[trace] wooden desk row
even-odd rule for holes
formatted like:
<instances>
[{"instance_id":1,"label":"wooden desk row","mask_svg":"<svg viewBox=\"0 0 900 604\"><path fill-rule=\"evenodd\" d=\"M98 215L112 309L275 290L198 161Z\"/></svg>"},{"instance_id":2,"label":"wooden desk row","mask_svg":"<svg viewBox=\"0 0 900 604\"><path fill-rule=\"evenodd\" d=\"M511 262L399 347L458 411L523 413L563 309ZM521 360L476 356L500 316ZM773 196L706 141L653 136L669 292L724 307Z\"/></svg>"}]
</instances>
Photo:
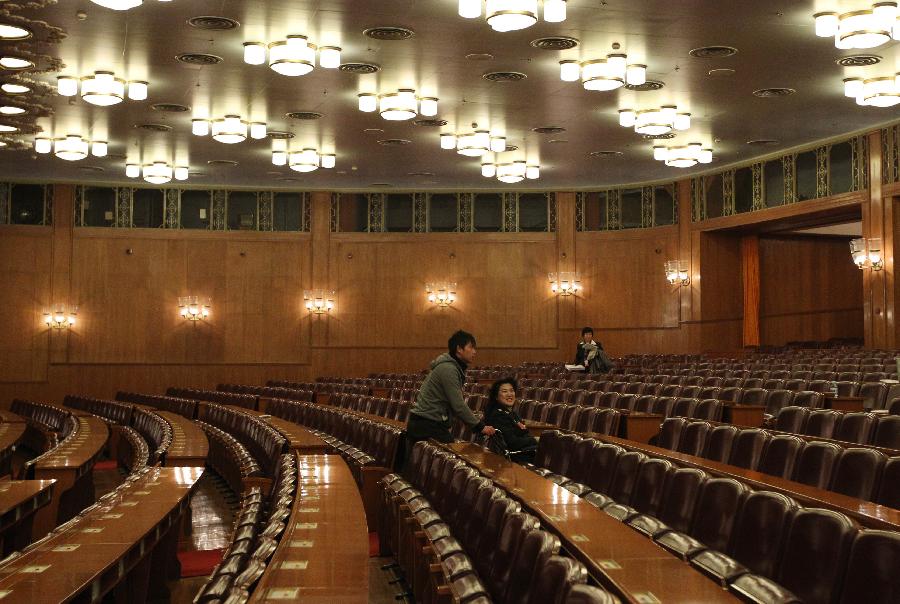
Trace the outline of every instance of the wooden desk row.
<instances>
[{"instance_id":1,"label":"wooden desk row","mask_svg":"<svg viewBox=\"0 0 900 604\"><path fill-rule=\"evenodd\" d=\"M204 468L148 468L123 485L81 516L0 567L0 596L4 601L28 603L39 602L98 601L114 589L121 599L141 603L151 596L164 596L165 583L177 570L177 544L182 522L191 520L188 514L190 495Z\"/></svg>"},{"instance_id":2,"label":"wooden desk row","mask_svg":"<svg viewBox=\"0 0 900 604\"><path fill-rule=\"evenodd\" d=\"M165 456L165 467L202 467L205 463L209 450L208 439L200 426L191 420L175 413L166 411L151 410L167 421L172 429L172 441Z\"/></svg>"},{"instance_id":3,"label":"wooden desk row","mask_svg":"<svg viewBox=\"0 0 900 604\"><path fill-rule=\"evenodd\" d=\"M251 602L289 599L315 602L368 603L369 546L365 514L356 483L346 463L337 455L297 454L299 475L298 492L287 527L278 546L251 597Z\"/></svg>"},{"instance_id":4,"label":"wooden desk row","mask_svg":"<svg viewBox=\"0 0 900 604\"><path fill-rule=\"evenodd\" d=\"M228 407L234 410L260 419L276 429L288 442L289 450L307 454L324 454L329 447L323 440L300 425L278 417L263 412L230 405Z\"/></svg>"},{"instance_id":5,"label":"wooden desk row","mask_svg":"<svg viewBox=\"0 0 900 604\"><path fill-rule=\"evenodd\" d=\"M38 510L51 503L56 480L10 480L0 482L0 542L2 542L2 553L4 557L15 551L23 548L31 542L34 516Z\"/></svg>"},{"instance_id":6,"label":"wooden desk row","mask_svg":"<svg viewBox=\"0 0 900 604\"><path fill-rule=\"evenodd\" d=\"M687 603L739 602L737 598L700 573L641 534L608 515L601 510L545 478L471 443L455 443L441 446L466 461L503 488L529 512L540 518L545 527L559 536L565 550L585 565L593 578L624 601L636 604L652 602Z\"/></svg>"}]
</instances>

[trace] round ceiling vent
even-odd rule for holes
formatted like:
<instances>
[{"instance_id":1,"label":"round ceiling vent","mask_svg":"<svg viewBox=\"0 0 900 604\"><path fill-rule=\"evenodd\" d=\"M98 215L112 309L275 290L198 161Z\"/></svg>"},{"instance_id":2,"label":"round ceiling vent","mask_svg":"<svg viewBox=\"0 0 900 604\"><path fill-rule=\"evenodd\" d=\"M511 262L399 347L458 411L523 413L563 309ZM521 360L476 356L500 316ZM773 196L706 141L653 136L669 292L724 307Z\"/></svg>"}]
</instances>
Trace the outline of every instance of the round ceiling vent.
<instances>
[{"instance_id":1,"label":"round ceiling vent","mask_svg":"<svg viewBox=\"0 0 900 604\"><path fill-rule=\"evenodd\" d=\"M503 71L498 72L490 72L482 75L483 79L495 82L511 82L520 81L526 79L527 75L521 72Z\"/></svg>"},{"instance_id":2,"label":"round ceiling vent","mask_svg":"<svg viewBox=\"0 0 900 604\"><path fill-rule=\"evenodd\" d=\"M167 133L172 131L174 129L172 127L167 125L155 123L147 123L143 124L135 124L133 128L137 129L154 132L163 132Z\"/></svg>"},{"instance_id":3,"label":"round ceiling vent","mask_svg":"<svg viewBox=\"0 0 900 604\"><path fill-rule=\"evenodd\" d=\"M780 144L780 141L775 139L755 139L746 141L746 144L750 145L761 146L771 146Z\"/></svg>"},{"instance_id":4,"label":"round ceiling vent","mask_svg":"<svg viewBox=\"0 0 900 604\"><path fill-rule=\"evenodd\" d=\"M380 40L393 41L406 40L411 38L415 35L413 31L407 28L395 26L380 26L363 30L364 35L372 39Z\"/></svg>"},{"instance_id":5,"label":"round ceiling vent","mask_svg":"<svg viewBox=\"0 0 900 604\"><path fill-rule=\"evenodd\" d=\"M626 84L625 87L626 89L634 91L653 91L662 89L665 85L663 82L654 80L647 80L642 84L636 85Z\"/></svg>"},{"instance_id":6,"label":"round ceiling vent","mask_svg":"<svg viewBox=\"0 0 900 604\"><path fill-rule=\"evenodd\" d=\"M540 127L532 128L532 131L537 133L544 134L554 134L564 132L567 130L563 127L555 126L547 126L545 127Z\"/></svg>"},{"instance_id":7,"label":"round ceiling vent","mask_svg":"<svg viewBox=\"0 0 900 604\"><path fill-rule=\"evenodd\" d=\"M605 159L612 159L622 157L623 153L619 151L609 150L601 150L599 151L593 151L589 153L589 156L596 158Z\"/></svg>"},{"instance_id":8,"label":"round ceiling vent","mask_svg":"<svg viewBox=\"0 0 900 604\"><path fill-rule=\"evenodd\" d=\"M566 50L574 48L579 45L579 40L575 38L560 36L552 36L535 39L531 42L531 46L539 49L556 51L561 50Z\"/></svg>"},{"instance_id":9,"label":"round ceiling vent","mask_svg":"<svg viewBox=\"0 0 900 604\"><path fill-rule=\"evenodd\" d=\"M173 103L159 103L151 105L152 110L163 112L181 113L190 111L190 107L184 105Z\"/></svg>"},{"instance_id":10,"label":"round ceiling vent","mask_svg":"<svg viewBox=\"0 0 900 604\"><path fill-rule=\"evenodd\" d=\"M269 130L267 133L268 138L273 139L291 139L295 136L293 133L285 131Z\"/></svg>"},{"instance_id":11,"label":"round ceiling vent","mask_svg":"<svg viewBox=\"0 0 900 604\"><path fill-rule=\"evenodd\" d=\"M238 21L229 18L216 16L197 16L187 20L187 23L192 27L203 30L220 31L236 29L241 25Z\"/></svg>"},{"instance_id":12,"label":"round ceiling vent","mask_svg":"<svg viewBox=\"0 0 900 604\"><path fill-rule=\"evenodd\" d=\"M215 159L213 160L208 160L207 164L211 166L221 166L234 167L238 166L238 161L219 159Z\"/></svg>"},{"instance_id":13,"label":"round ceiling vent","mask_svg":"<svg viewBox=\"0 0 900 604\"><path fill-rule=\"evenodd\" d=\"M223 61L222 57L216 55L201 53L183 53L176 56L176 60L183 63L193 65L199 65L203 66L219 64Z\"/></svg>"},{"instance_id":14,"label":"round ceiling vent","mask_svg":"<svg viewBox=\"0 0 900 604\"><path fill-rule=\"evenodd\" d=\"M394 138L389 139L382 139L377 141L379 145L388 146L402 146L406 145L411 144L411 140L406 139Z\"/></svg>"},{"instance_id":15,"label":"round ceiling vent","mask_svg":"<svg viewBox=\"0 0 900 604\"><path fill-rule=\"evenodd\" d=\"M422 119L414 121L414 125L425 127L441 127L447 125L447 120L439 119Z\"/></svg>"},{"instance_id":16,"label":"round ceiling vent","mask_svg":"<svg viewBox=\"0 0 900 604\"><path fill-rule=\"evenodd\" d=\"M646 134L642 135L642 139L647 140L667 140L675 138L675 133L669 133L654 135Z\"/></svg>"},{"instance_id":17,"label":"round ceiling vent","mask_svg":"<svg viewBox=\"0 0 900 604\"><path fill-rule=\"evenodd\" d=\"M379 65L369 63L353 62L348 63L344 63L339 66L339 70L346 73L359 74L370 74L378 72L381 69Z\"/></svg>"},{"instance_id":18,"label":"round ceiling vent","mask_svg":"<svg viewBox=\"0 0 900 604\"><path fill-rule=\"evenodd\" d=\"M721 58L730 57L737 54L738 50L734 47L717 45L696 48L689 51L690 56L697 58Z\"/></svg>"},{"instance_id":19,"label":"round ceiling vent","mask_svg":"<svg viewBox=\"0 0 900 604\"><path fill-rule=\"evenodd\" d=\"M766 88L753 91L753 95L761 98L782 97L789 96L795 93L797 90L790 88L780 88L776 87L774 88Z\"/></svg>"},{"instance_id":20,"label":"round ceiling vent","mask_svg":"<svg viewBox=\"0 0 900 604\"><path fill-rule=\"evenodd\" d=\"M859 67L875 65L882 61L882 57L876 55L860 54L837 58L836 62L839 66L848 67Z\"/></svg>"},{"instance_id":21,"label":"round ceiling vent","mask_svg":"<svg viewBox=\"0 0 900 604\"><path fill-rule=\"evenodd\" d=\"M299 120L316 120L321 119L325 116L322 114L317 112L307 111L294 111L284 114L287 118Z\"/></svg>"}]
</instances>

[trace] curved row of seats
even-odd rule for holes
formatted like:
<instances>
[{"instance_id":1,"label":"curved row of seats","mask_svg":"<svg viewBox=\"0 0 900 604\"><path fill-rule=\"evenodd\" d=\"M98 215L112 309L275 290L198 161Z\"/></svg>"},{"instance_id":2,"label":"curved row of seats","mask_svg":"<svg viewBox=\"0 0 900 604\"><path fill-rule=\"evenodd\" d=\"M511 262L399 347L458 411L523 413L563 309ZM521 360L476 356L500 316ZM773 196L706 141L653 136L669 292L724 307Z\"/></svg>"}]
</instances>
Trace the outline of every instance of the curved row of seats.
<instances>
[{"instance_id":1,"label":"curved row of seats","mask_svg":"<svg viewBox=\"0 0 900 604\"><path fill-rule=\"evenodd\" d=\"M399 421L406 421L412 404L396 400L351 394L333 394L330 398L330 404L345 409L379 416Z\"/></svg>"},{"instance_id":2,"label":"curved row of seats","mask_svg":"<svg viewBox=\"0 0 900 604\"><path fill-rule=\"evenodd\" d=\"M119 466L126 468L129 473L137 471L148 465L150 457L147 441L133 428L122 426L120 433L120 438L118 447L116 451L116 460Z\"/></svg>"},{"instance_id":3,"label":"curved row of seats","mask_svg":"<svg viewBox=\"0 0 900 604\"><path fill-rule=\"evenodd\" d=\"M234 493L244 493L244 481L251 478L263 476L263 472L254 458L245 447L232 436L224 431L203 421L195 420L203 429L208 439L209 447L207 462L226 482Z\"/></svg>"},{"instance_id":4,"label":"curved row of seats","mask_svg":"<svg viewBox=\"0 0 900 604\"><path fill-rule=\"evenodd\" d=\"M843 447L833 442L812 440L806 441L796 435L751 428L742 429L729 425L714 426L708 422L687 420L683 418L668 418L663 422L657 445L663 448L753 470L870 501L875 501L893 507L900 507L900 501L896 500L898 488L894 481L900 480L900 456L891 458L876 449L859 447ZM886 475L882 480L882 474L887 469Z\"/></svg>"},{"instance_id":5,"label":"curved row of seats","mask_svg":"<svg viewBox=\"0 0 900 604\"><path fill-rule=\"evenodd\" d=\"M669 461L574 435L544 432L534 469L620 520L720 582L723 586L751 602L857 603L890 603L898 588L896 568L900 567L900 533L860 529L857 523L841 513L830 510L802 507L789 497L775 492L753 489L732 478L713 478L697 468L678 468Z\"/></svg>"},{"instance_id":6,"label":"curved row of seats","mask_svg":"<svg viewBox=\"0 0 900 604\"><path fill-rule=\"evenodd\" d=\"M116 401L134 403L152 407L159 410L171 412L192 419L196 418L197 400L170 396L145 394L119 391L116 395Z\"/></svg>"},{"instance_id":7,"label":"curved row of seats","mask_svg":"<svg viewBox=\"0 0 900 604\"><path fill-rule=\"evenodd\" d=\"M241 604L247 601L254 586L265 570L268 562L278 546L290 516L297 495L298 473L296 458L288 453L278 458L272 492L266 497L258 487L249 488L241 498L241 505L233 528L231 541L224 553L222 560L215 568L194 599L195 604L208 604L214 602L228 602L232 604Z\"/></svg>"},{"instance_id":8,"label":"curved row of seats","mask_svg":"<svg viewBox=\"0 0 900 604\"><path fill-rule=\"evenodd\" d=\"M243 394L194 389L170 387L166 393L168 396L210 402L225 405L230 405L242 407L255 410L258 409L259 396L249 394Z\"/></svg>"},{"instance_id":9,"label":"curved row of seats","mask_svg":"<svg viewBox=\"0 0 900 604\"><path fill-rule=\"evenodd\" d=\"M225 384L218 384L216 390L222 392L228 392L240 394L253 395L260 397L277 398L310 402L314 402L315 398L315 392L311 389L306 389L264 386Z\"/></svg>"},{"instance_id":10,"label":"curved row of seats","mask_svg":"<svg viewBox=\"0 0 900 604\"><path fill-rule=\"evenodd\" d=\"M75 427L72 414L58 407L38 402L14 399L11 405L11 411L24 418L37 424L47 431L55 433L61 440L69 436Z\"/></svg>"},{"instance_id":11,"label":"curved row of seats","mask_svg":"<svg viewBox=\"0 0 900 604\"><path fill-rule=\"evenodd\" d=\"M560 555L560 542L556 536L541 529L539 519L521 511L520 506L492 483L459 459L424 442L418 442L413 450L409 466L410 477L408 481L393 473L382 480L382 508L386 513L381 524L381 536L396 555L405 572L417 601L434 601L442 595L450 595L455 602L482 602L542 604L546 602L608 604L617 601L603 589L586 585L587 570L580 562Z\"/></svg>"},{"instance_id":12,"label":"curved row of seats","mask_svg":"<svg viewBox=\"0 0 900 604\"><path fill-rule=\"evenodd\" d=\"M222 430L231 435L245 447L256 461L264 474L269 477L274 476L280 456L287 452L287 439L273 427L257 417L244 413L239 410L216 404L202 404L198 409L198 420Z\"/></svg>"},{"instance_id":13,"label":"curved row of seats","mask_svg":"<svg viewBox=\"0 0 900 604\"><path fill-rule=\"evenodd\" d=\"M868 413L864 412L844 413L828 409L810 409L802 407L789 406L780 409L773 423L776 430L798 434L893 449L900 449L900 416Z\"/></svg>"}]
</instances>

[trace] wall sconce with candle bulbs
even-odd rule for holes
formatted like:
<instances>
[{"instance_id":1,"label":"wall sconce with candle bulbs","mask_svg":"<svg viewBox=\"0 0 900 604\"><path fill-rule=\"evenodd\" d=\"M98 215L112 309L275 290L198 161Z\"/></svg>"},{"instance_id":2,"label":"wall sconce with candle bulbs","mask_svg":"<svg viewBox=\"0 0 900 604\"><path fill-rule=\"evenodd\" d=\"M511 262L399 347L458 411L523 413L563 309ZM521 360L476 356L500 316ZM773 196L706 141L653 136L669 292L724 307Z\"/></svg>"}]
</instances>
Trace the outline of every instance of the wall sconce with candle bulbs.
<instances>
[{"instance_id":1,"label":"wall sconce with candle bulbs","mask_svg":"<svg viewBox=\"0 0 900 604\"><path fill-rule=\"evenodd\" d=\"M429 303L436 305L441 308L445 308L451 306L457 299L455 282L437 282L433 283L425 283L426 296Z\"/></svg>"},{"instance_id":2,"label":"wall sconce with candle bulbs","mask_svg":"<svg viewBox=\"0 0 900 604\"><path fill-rule=\"evenodd\" d=\"M580 275L575 272L563 272L555 273L548 273L548 279L550 283L550 288L552 293L565 297L575 295L583 289L581 283Z\"/></svg>"},{"instance_id":3,"label":"wall sconce with candle bulbs","mask_svg":"<svg viewBox=\"0 0 900 604\"><path fill-rule=\"evenodd\" d=\"M65 305L57 305L54 311L44 313L44 321L47 326L53 329L64 329L72 327L76 324L76 320L78 308L77 306L72 306L67 310Z\"/></svg>"},{"instance_id":4,"label":"wall sconce with candle bulbs","mask_svg":"<svg viewBox=\"0 0 900 604\"><path fill-rule=\"evenodd\" d=\"M538 22L538 0L459 0L458 13L461 17L473 19L481 17L483 4L487 23L496 31L505 32L524 29L533 25ZM554 23L565 21L566 17L566 0L542 0L543 21Z\"/></svg>"},{"instance_id":5,"label":"wall sconce with candle bulbs","mask_svg":"<svg viewBox=\"0 0 900 604\"><path fill-rule=\"evenodd\" d=\"M335 69L339 67L341 62L341 48L336 46L317 46L309 41L306 35L288 35L285 39L266 44L262 42L244 42L244 62L251 65L260 65L266 63L268 57L268 66L274 71L282 75L295 77L309 74L315 67L316 53L318 49L319 66L328 69Z\"/></svg>"},{"instance_id":6,"label":"wall sconce with candle bulbs","mask_svg":"<svg viewBox=\"0 0 900 604\"><path fill-rule=\"evenodd\" d=\"M335 292L332 290L324 290L319 289L315 290L304 290L304 306L311 314L318 315L329 314L335 307Z\"/></svg>"},{"instance_id":7,"label":"wall sconce with candle bulbs","mask_svg":"<svg viewBox=\"0 0 900 604\"><path fill-rule=\"evenodd\" d=\"M866 49L873 48L894 40L900 40L900 22L897 1L879 1L860 9L842 13L831 11L825 11L814 14L816 36L822 37L833 37L836 49Z\"/></svg>"},{"instance_id":8,"label":"wall sconce with candle bulbs","mask_svg":"<svg viewBox=\"0 0 900 604\"><path fill-rule=\"evenodd\" d=\"M203 298L195 296L178 297L179 313L181 317L194 323L208 319L210 315L211 305L211 301L209 297Z\"/></svg>"},{"instance_id":9,"label":"wall sconce with candle bulbs","mask_svg":"<svg viewBox=\"0 0 900 604\"><path fill-rule=\"evenodd\" d=\"M881 271L884 267L884 262L880 238L857 238L850 241L851 257L854 263L860 270L869 268L875 271Z\"/></svg>"},{"instance_id":10,"label":"wall sconce with candle bulbs","mask_svg":"<svg viewBox=\"0 0 900 604\"><path fill-rule=\"evenodd\" d=\"M672 285L679 284L682 286L686 286L690 285L690 279L688 266L687 262L676 260L667 260L665 263L665 273L667 281Z\"/></svg>"},{"instance_id":11,"label":"wall sconce with candle bulbs","mask_svg":"<svg viewBox=\"0 0 900 604\"><path fill-rule=\"evenodd\" d=\"M121 78L116 77L113 71L95 71L92 75L79 78L72 76L58 76L57 81L57 91L62 96L70 97L78 95L80 86L81 96L84 101L97 106L110 106L123 102L126 97L131 100L138 101L146 100L148 93L148 82L139 80L127 81Z\"/></svg>"},{"instance_id":12,"label":"wall sconce with candle bulbs","mask_svg":"<svg viewBox=\"0 0 900 604\"><path fill-rule=\"evenodd\" d=\"M253 139L264 139L267 135L267 127L265 122L257 121L245 121L239 115L229 114L222 118L212 119L196 118L192 120L192 134L199 136L206 136L211 133L214 140L226 144L235 144L245 141L249 137Z\"/></svg>"},{"instance_id":13,"label":"wall sconce with candle bulbs","mask_svg":"<svg viewBox=\"0 0 900 604\"><path fill-rule=\"evenodd\" d=\"M106 157L108 150L108 143L104 141L88 141L78 134L68 134L64 137L59 138L35 137L34 142L34 148L37 153L42 154L52 153L61 159L68 161L76 161L86 158L89 154L98 157Z\"/></svg>"},{"instance_id":14,"label":"wall sconce with candle bulbs","mask_svg":"<svg viewBox=\"0 0 900 604\"><path fill-rule=\"evenodd\" d=\"M431 96L418 96L414 88L403 88L396 91L379 94L366 92L358 94L358 109L363 112L374 112L378 110L382 118L391 121L400 121L412 119L419 115L430 117L437 115L438 111L438 98Z\"/></svg>"}]
</instances>

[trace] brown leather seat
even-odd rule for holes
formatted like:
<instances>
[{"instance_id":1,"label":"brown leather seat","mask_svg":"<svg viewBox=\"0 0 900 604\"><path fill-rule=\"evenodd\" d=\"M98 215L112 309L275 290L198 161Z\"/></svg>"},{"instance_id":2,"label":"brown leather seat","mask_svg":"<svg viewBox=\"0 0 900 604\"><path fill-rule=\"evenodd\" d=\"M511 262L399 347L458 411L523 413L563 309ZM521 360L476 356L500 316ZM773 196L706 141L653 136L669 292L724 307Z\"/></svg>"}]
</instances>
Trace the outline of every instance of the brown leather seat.
<instances>
[{"instance_id":1,"label":"brown leather seat","mask_svg":"<svg viewBox=\"0 0 900 604\"><path fill-rule=\"evenodd\" d=\"M900 456L889 458L884 467L880 488L876 499L877 503L896 509L900 509Z\"/></svg>"},{"instance_id":2,"label":"brown leather seat","mask_svg":"<svg viewBox=\"0 0 900 604\"><path fill-rule=\"evenodd\" d=\"M687 424L687 420L682 417L669 417L664 420L661 425L657 443L659 447L675 451L677 450L682 431Z\"/></svg>"},{"instance_id":3,"label":"brown leather seat","mask_svg":"<svg viewBox=\"0 0 900 604\"><path fill-rule=\"evenodd\" d=\"M824 438L832 438L835 428L840 420L842 413L828 409L817 409L809 412L802 434Z\"/></svg>"},{"instance_id":4,"label":"brown leather seat","mask_svg":"<svg viewBox=\"0 0 900 604\"><path fill-rule=\"evenodd\" d=\"M569 592L572 586L585 583L588 575L587 570L584 565L572 558L554 555L535 568L531 580L531 584L528 591L528 604L564 604L564 595Z\"/></svg>"},{"instance_id":5,"label":"brown leather seat","mask_svg":"<svg viewBox=\"0 0 900 604\"><path fill-rule=\"evenodd\" d=\"M636 401L634 407L634 411L645 413L652 413L654 405L657 399L656 395L646 395L646 394L639 397Z\"/></svg>"},{"instance_id":6,"label":"brown leather seat","mask_svg":"<svg viewBox=\"0 0 900 604\"><path fill-rule=\"evenodd\" d=\"M797 461L792 480L819 488L826 489L830 483L833 468L841 451L841 447L835 444L822 441L813 441L806 444Z\"/></svg>"},{"instance_id":7,"label":"brown leather seat","mask_svg":"<svg viewBox=\"0 0 900 604\"><path fill-rule=\"evenodd\" d=\"M501 601L508 590L514 563L520 546L527 534L532 531L539 529L539 520L531 515L519 512L515 512L506 515L497 541L494 546L495 550L491 568L484 578L491 595L496 601Z\"/></svg>"},{"instance_id":8,"label":"brown leather seat","mask_svg":"<svg viewBox=\"0 0 900 604\"><path fill-rule=\"evenodd\" d=\"M887 458L884 454L876 450L867 448L847 448L842 451L835 465L829 490L869 501L874 499L880 483L882 471Z\"/></svg>"},{"instance_id":9,"label":"brown leather seat","mask_svg":"<svg viewBox=\"0 0 900 604\"><path fill-rule=\"evenodd\" d=\"M578 440L573 447L569 464L565 475L572 481L585 484L590 474L591 466L594 460L595 450L601 445L598 441L588 438L584 438Z\"/></svg>"},{"instance_id":10,"label":"brown leather seat","mask_svg":"<svg viewBox=\"0 0 900 604\"><path fill-rule=\"evenodd\" d=\"M618 431L619 421L620 416L618 410L603 408L597 410L591 430L593 432L606 435L617 435Z\"/></svg>"},{"instance_id":11,"label":"brown leather seat","mask_svg":"<svg viewBox=\"0 0 900 604\"><path fill-rule=\"evenodd\" d=\"M600 397L599 406L607 408L615 408L618 399L620 395L618 392L606 392Z\"/></svg>"},{"instance_id":12,"label":"brown leather seat","mask_svg":"<svg viewBox=\"0 0 900 604\"><path fill-rule=\"evenodd\" d=\"M689 397L678 397L676 400L672 410L672 417L678 417L691 418L696 407L699 401L695 398Z\"/></svg>"},{"instance_id":13,"label":"brown leather seat","mask_svg":"<svg viewBox=\"0 0 900 604\"><path fill-rule=\"evenodd\" d=\"M821 408L824 403L824 394L821 392L806 390L795 392L791 405L796 406L810 408Z\"/></svg>"},{"instance_id":14,"label":"brown leather seat","mask_svg":"<svg viewBox=\"0 0 900 604\"><path fill-rule=\"evenodd\" d=\"M668 396L658 396L654 404L653 413L659 414L669 418L672 414L672 411L676 398Z\"/></svg>"},{"instance_id":15,"label":"brown leather seat","mask_svg":"<svg viewBox=\"0 0 900 604\"><path fill-rule=\"evenodd\" d=\"M777 390L770 390L767 395L765 403L766 407L765 414L773 416L784 407L791 405L795 394L795 392L787 389L779 389Z\"/></svg>"},{"instance_id":16,"label":"brown leather seat","mask_svg":"<svg viewBox=\"0 0 900 604\"><path fill-rule=\"evenodd\" d=\"M706 443L707 436L711 428L711 424L703 421L689 421L682 431L677 450L680 453L684 453L689 455L700 456L704 452Z\"/></svg>"},{"instance_id":17,"label":"brown leather seat","mask_svg":"<svg viewBox=\"0 0 900 604\"><path fill-rule=\"evenodd\" d=\"M638 514L655 515L662 498L668 475L673 467L671 462L662 459L648 458L642 462L638 470L638 475L631 494L629 501L622 501L608 505L603 509L606 513L622 521L626 520Z\"/></svg>"},{"instance_id":18,"label":"brown leather seat","mask_svg":"<svg viewBox=\"0 0 900 604\"><path fill-rule=\"evenodd\" d=\"M728 425L720 425L713 428L709 433L707 440L707 445L703 457L710 460L724 463L728 463L734 440L739 432L739 430L736 426Z\"/></svg>"},{"instance_id":19,"label":"brown leather seat","mask_svg":"<svg viewBox=\"0 0 900 604\"><path fill-rule=\"evenodd\" d=\"M511 604L526 604L530 602L529 595L532 580L535 576L537 569L543 568L550 557L558 553L560 548L560 541L555 535L541 530L535 530L526 534L515 557L514 563L511 571L506 597L500 601Z\"/></svg>"},{"instance_id":20,"label":"brown leather seat","mask_svg":"<svg viewBox=\"0 0 900 604\"><path fill-rule=\"evenodd\" d=\"M783 385L783 389L793 391L795 392L805 390L807 386L808 380L803 378L794 377L785 380Z\"/></svg>"},{"instance_id":21,"label":"brown leather seat","mask_svg":"<svg viewBox=\"0 0 900 604\"><path fill-rule=\"evenodd\" d=\"M698 398L699 394L701 390L701 386L697 385L683 385L678 396L682 398Z\"/></svg>"},{"instance_id":22,"label":"brown leather seat","mask_svg":"<svg viewBox=\"0 0 900 604\"><path fill-rule=\"evenodd\" d=\"M885 604L898 602L900 596L900 533L875 530L860 530L852 545L839 604L854 604L860 602Z\"/></svg>"},{"instance_id":23,"label":"brown leather seat","mask_svg":"<svg viewBox=\"0 0 900 604\"><path fill-rule=\"evenodd\" d=\"M757 468L763 452L769 437L765 431L758 429L745 429L740 431L735 440L732 449L729 463L746 469L754 470Z\"/></svg>"},{"instance_id":24,"label":"brown leather seat","mask_svg":"<svg viewBox=\"0 0 900 604\"><path fill-rule=\"evenodd\" d=\"M749 388L745 387L742 394L740 403L746 405L764 405L768 394L768 391L762 388L756 387Z\"/></svg>"},{"instance_id":25,"label":"brown leather seat","mask_svg":"<svg viewBox=\"0 0 900 604\"><path fill-rule=\"evenodd\" d=\"M798 437L789 435L777 435L770 439L757 469L763 473L788 479L793 475L794 467L797 459L805 444L803 440Z\"/></svg>"},{"instance_id":26,"label":"brown leather seat","mask_svg":"<svg viewBox=\"0 0 900 604\"><path fill-rule=\"evenodd\" d=\"M647 458L643 453L632 451L627 451L618 455L615 471L609 484L605 491L596 489L591 493L586 495L584 499L601 508L613 502L626 503L630 500L637 478L639 465Z\"/></svg>"},{"instance_id":27,"label":"brown leather seat","mask_svg":"<svg viewBox=\"0 0 900 604\"><path fill-rule=\"evenodd\" d=\"M608 444L601 444L594 448L589 473L586 479L587 486L594 491L606 493L608 489L618 461L619 456L625 452L623 448L616 445Z\"/></svg>"},{"instance_id":28,"label":"brown leather seat","mask_svg":"<svg viewBox=\"0 0 900 604\"><path fill-rule=\"evenodd\" d=\"M883 409L886 402L888 388L886 384L879 382L866 382L861 384L857 395L866 399L863 406L867 409Z\"/></svg>"},{"instance_id":29,"label":"brown leather seat","mask_svg":"<svg viewBox=\"0 0 900 604\"><path fill-rule=\"evenodd\" d=\"M642 514L630 518L627 523L637 530L651 536L655 536L669 530L685 532L690 528L690 524L693 517L696 503L703 485L708 478L704 471L694 468L679 468L670 471L664 493L656 517Z\"/></svg>"},{"instance_id":30,"label":"brown leather seat","mask_svg":"<svg viewBox=\"0 0 900 604\"><path fill-rule=\"evenodd\" d=\"M874 432L870 442L874 446L897 449L900 449L900 416L896 415L882 415L877 417Z\"/></svg>"},{"instance_id":31,"label":"brown leather seat","mask_svg":"<svg viewBox=\"0 0 900 604\"><path fill-rule=\"evenodd\" d=\"M582 584L577 584L572 586L566 594L564 600L565 604L617 604L619 600L609 593L598 587Z\"/></svg>"},{"instance_id":32,"label":"brown leather seat","mask_svg":"<svg viewBox=\"0 0 900 604\"><path fill-rule=\"evenodd\" d=\"M798 434L803 434L803 430L806 424L807 419L810 414L809 409L799 406L789 406L781 409L776 416L775 421L775 429L780 431Z\"/></svg>"},{"instance_id":33,"label":"brown leather seat","mask_svg":"<svg viewBox=\"0 0 900 604\"><path fill-rule=\"evenodd\" d=\"M861 412L859 413L847 413L843 414L835 429L832 439L862 444L868 443L875 425L875 418L872 414Z\"/></svg>"}]
</instances>

